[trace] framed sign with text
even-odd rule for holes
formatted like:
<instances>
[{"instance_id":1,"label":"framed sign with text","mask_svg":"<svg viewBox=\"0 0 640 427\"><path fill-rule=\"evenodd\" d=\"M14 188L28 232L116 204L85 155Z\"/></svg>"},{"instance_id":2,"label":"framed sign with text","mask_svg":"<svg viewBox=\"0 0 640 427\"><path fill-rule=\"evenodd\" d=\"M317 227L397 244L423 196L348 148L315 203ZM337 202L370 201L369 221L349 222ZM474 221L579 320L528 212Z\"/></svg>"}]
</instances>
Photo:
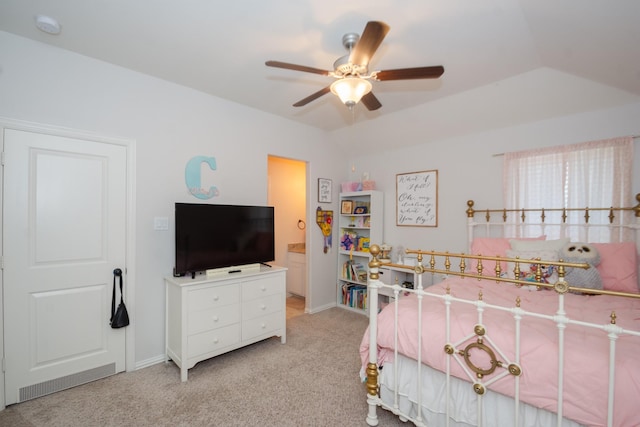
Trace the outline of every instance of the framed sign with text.
<instances>
[{"instance_id":1,"label":"framed sign with text","mask_svg":"<svg viewBox=\"0 0 640 427\"><path fill-rule=\"evenodd\" d=\"M318 178L318 202L323 203L331 203L332 199L332 180L324 178Z\"/></svg>"},{"instance_id":2,"label":"framed sign with text","mask_svg":"<svg viewBox=\"0 0 640 427\"><path fill-rule=\"evenodd\" d=\"M406 173L396 175L396 222L398 226L412 226L437 227L438 211L437 170L425 171Z\"/></svg>"}]
</instances>

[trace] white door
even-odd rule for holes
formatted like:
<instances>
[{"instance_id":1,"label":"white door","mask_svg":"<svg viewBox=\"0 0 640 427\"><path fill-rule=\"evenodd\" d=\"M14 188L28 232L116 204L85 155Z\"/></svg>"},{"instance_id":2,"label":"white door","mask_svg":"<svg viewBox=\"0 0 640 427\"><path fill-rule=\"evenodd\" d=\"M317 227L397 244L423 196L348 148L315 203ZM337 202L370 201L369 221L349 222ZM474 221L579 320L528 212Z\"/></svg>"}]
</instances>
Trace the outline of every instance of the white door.
<instances>
[{"instance_id":1,"label":"white door","mask_svg":"<svg viewBox=\"0 0 640 427\"><path fill-rule=\"evenodd\" d=\"M18 130L4 129L4 146L3 259L5 358L5 392L6 404L16 403L117 373L125 369L125 329L112 329L109 324L111 312L113 269L120 268L125 272L126 200L126 146ZM123 285L128 286L125 273Z\"/></svg>"}]
</instances>

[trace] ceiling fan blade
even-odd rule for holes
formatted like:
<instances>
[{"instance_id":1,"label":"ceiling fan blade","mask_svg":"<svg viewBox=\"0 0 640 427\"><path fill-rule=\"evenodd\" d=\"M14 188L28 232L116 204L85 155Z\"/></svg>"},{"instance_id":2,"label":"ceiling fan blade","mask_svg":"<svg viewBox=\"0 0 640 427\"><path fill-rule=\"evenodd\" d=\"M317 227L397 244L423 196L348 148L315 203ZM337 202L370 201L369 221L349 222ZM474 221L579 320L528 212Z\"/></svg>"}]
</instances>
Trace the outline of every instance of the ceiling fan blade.
<instances>
[{"instance_id":1,"label":"ceiling fan blade","mask_svg":"<svg viewBox=\"0 0 640 427\"><path fill-rule=\"evenodd\" d=\"M331 73L329 71L316 68L288 63L283 62L279 61L272 61L270 60L265 62L265 65L272 67L282 68L287 69L318 74L327 76Z\"/></svg>"},{"instance_id":2,"label":"ceiling fan blade","mask_svg":"<svg viewBox=\"0 0 640 427\"><path fill-rule=\"evenodd\" d=\"M365 106L368 110L373 111L379 109L382 105L377 98L373 93L374 92L369 92L361 98L361 101Z\"/></svg>"},{"instance_id":3,"label":"ceiling fan blade","mask_svg":"<svg viewBox=\"0 0 640 427\"><path fill-rule=\"evenodd\" d=\"M360 38L350 55L349 60L350 63L357 65L367 66L370 60L384 39L390 28L387 24L377 21L369 21L366 25L364 30Z\"/></svg>"},{"instance_id":4,"label":"ceiling fan blade","mask_svg":"<svg viewBox=\"0 0 640 427\"><path fill-rule=\"evenodd\" d=\"M299 107L303 106L316 99L330 92L330 86L328 86L324 88L293 104L294 107Z\"/></svg>"},{"instance_id":5,"label":"ceiling fan blade","mask_svg":"<svg viewBox=\"0 0 640 427\"><path fill-rule=\"evenodd\" d=\"M380 81L391 80L425 79L426 78L439 78L444 72L444 67L440 66L428 66L426 67L422 67L399 69L379 71L372 73L372 77L376 80Z\"/></svg>"}]
</instances>

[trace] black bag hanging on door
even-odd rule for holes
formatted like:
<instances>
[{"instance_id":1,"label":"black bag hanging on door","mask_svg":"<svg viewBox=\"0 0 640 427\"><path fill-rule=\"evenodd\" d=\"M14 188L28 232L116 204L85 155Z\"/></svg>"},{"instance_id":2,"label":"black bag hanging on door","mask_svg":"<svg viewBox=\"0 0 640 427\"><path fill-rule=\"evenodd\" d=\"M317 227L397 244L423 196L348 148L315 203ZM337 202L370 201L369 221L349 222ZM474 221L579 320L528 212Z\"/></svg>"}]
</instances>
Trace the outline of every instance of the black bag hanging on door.
<instances>
[{"instance_id":1,"label":"black bag hanging on door","mask_svg":"<svg viewBox=\"0 0 640 427\"><path fill-rule=\"evenodd\" d=\"M121 328L129 325L129 318L127 310L125 304L123 300L123 285L122 270L118 268L114 270L113 289L112 299L111 316L110 323L112 328ZM121 295L120 302L116 310L115 306L116 294L116 277L119 277L120 297Z\"/></svg>"}]
</instances>

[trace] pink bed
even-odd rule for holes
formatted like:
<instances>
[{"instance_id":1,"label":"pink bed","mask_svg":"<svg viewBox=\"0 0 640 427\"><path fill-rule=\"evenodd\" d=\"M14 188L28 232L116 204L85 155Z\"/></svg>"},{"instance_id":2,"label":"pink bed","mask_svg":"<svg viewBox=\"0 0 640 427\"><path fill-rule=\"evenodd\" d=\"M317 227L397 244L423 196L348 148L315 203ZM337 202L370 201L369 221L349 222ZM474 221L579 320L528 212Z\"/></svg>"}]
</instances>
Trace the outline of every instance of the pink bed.
<instances>
[{"instance_id":1,"label":"pink bed","mask_svg":"<svg viewBox=\"0 0 640 427\"><path fill-rule=\"evenodd\" d=\"M448 355L443 351L445 344L463 339L477 322L477 308L472 304L453 303L451 307L451 335L449 341L445 337L445 305L442 297L449 285L453 297L475 301L481 289L484 303L506 307L515 307L516 297L520 297L522 309L553 316L557 308L557 294L550 290L532 291L493 281L479 281L468 278L451 278L444 282L427 288L422 305L422 362L444 372ZM565 364L564 413L566 417L584 425L602 425L607 418L607 403L609 342L606 331L569 325L565 332L565 359L572 362ZM521 323L522 342L520 350L520 399L528 404L557 413L558 351L558 330L550 320L525 316ZM617 396L614 421L615 426L640 426L640 411L636 410L637 398L640 394L640 364L637 360L640 350L640 338L625 335L618 340L616 355L615 386ZM616 312L618 326L627 329L637 328L640 317L640 301L601 295L597 296L566 294L564 304L568 318L605 325L609 322L612 309ZM402 326L398 335L398 352L413 359L417 359L418 303L415 293L398 299L398 321ZM514 335L515 321L512 313L485 308L483 323L495 347L500 348L508 360L516 360ZM378 365L382 366L393 361L395 304L390 304L378 315ZM490 390L510 396L514 394L513 378L509 376L493 383ZM369 334L365 333L360 350L363 364L367 364L369 356ZM458 363L451 363L451 374L459 378L469 379Z\"/></svg>"},{"instance_id":2,"label":"pink bed","mask_svg":"<svg viewBox=\"0 0 640 427\"><path fill-rule=\"evenodd\" d=\"M372 427L378 424L376 409L382 407L419 426L524 426L528 427L567 426L640 426L640 411L636 406L640 392L640 283L638 279L640 244L640 204L631 208L605 208L611 220L606 239L593 244L602 257L596 271L602 282L602 289L592 290L586 283L568 283L564 277L574 264L566 263L558 256L560 245L576 241L571 236L591 235L594 225L587 223L579 224L575 231L565 221L565 209L557 210L562 223L550 223L548 210L542 210L542 221L534 225L522 212L514 211L515 221L509 222L506 210L475 211L470 200L467 208L469 239L469 255L432 251L408 250L409 255L417 255L417 265L385 264L385 268L414 272L415 290L384 284L378 277L378 247L372 244L368 285L369 327L361 342L362 376L367 385L369 410L366 420ZM499 212L502 219L496 224L502 236L514 231L519 239L495 237L489 212ZM384 294L395 292L396 300L377 313L378 292L384 288ZM513 277L514 264L530 273L526 280ZM540 274L542 264L554 266L558 276ZM442 282L429 286L433 277L450 276ZM528 286L532 271L540 287ZM474 215L479 212L486 220L475 221ZM548 237L556 232L555 240Z\"/></svg>"}]
</instances>

